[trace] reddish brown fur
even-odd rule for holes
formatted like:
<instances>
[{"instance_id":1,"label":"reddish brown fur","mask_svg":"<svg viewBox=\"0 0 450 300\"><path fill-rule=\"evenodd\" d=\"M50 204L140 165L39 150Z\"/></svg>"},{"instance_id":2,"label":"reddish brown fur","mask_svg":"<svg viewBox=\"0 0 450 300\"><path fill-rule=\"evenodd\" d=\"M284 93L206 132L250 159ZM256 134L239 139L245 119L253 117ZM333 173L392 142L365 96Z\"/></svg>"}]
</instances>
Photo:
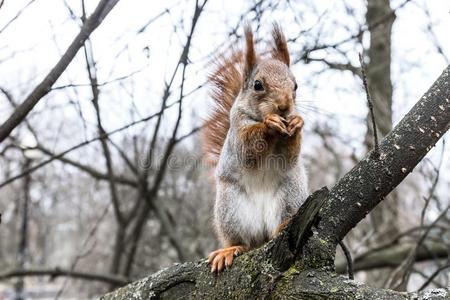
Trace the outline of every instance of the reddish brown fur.
<instances>
[{"instance_id":1,"label":"reddish brown fur","mask_svg":"<svg viewBox=\"0 0 450 300\"><path fill-rule=\"evenodd\" d=\"M207 161L214 166L217 164L226 136L230 126L229 121L229 113L235 99L238 95L242 85L243 77L241 72L243 59L242 52L237 51L233 51L229 57L221 56L215 62L216 68L214 72L209 75L209 81L212 86L212 97L214 101L214 105L213 110L204 127L203 132L203 148Z\"/></svg>"},{"instance_id":2,"label":"reddish brown fur","mask_svg":"<svg viewBox=\"0 0 450 300\"><path fill-rule=\"evenodd\" d=\"M272 56L275 59L277 59L283 62L288 66L290 65L290 58L286 40L279 24L274 24L274 26L272 32L274 43L271 50Z\"/></svg>"},{"instance_id":3,"label":"reddish brown fur","mask_svg":"<svg viewBox=\"0 0 450 300\"><path fill-rule=\"evenodd\" d=\"M245 30L246 52L232 50L230 56L221 55L215 61L215 69L209 76L209 81L212 86L212 97L214 101L214 106L212 112L206 122L202 133L203 145L206 161L214 167L217 165L224 142L230 126L229 120L230 110L244 83L250 76L259 59L255 53L253 35L249 26L245 26ZM274 44L271 50L273 58L281 61L287 65L290 63L288 50L285 38L279 26L275 24L272 33ZM253 134L257 137L261 134L252 127L242 133L243 145L252 145L247 143L250 139L254 139ZM300 139L293 138L288 148L294 155L295 147L299 147ZM265 153L259 153L260 157ZM271 140L269 145L274 144Z\"/></svg>"},{"instance_id":4,"label":"reddish brown fur","mask_svg":"<svg viewBox=\"0 0 450 300\"><path fill-rule=\"evenodd\" d=\"M292 218L287 218L289 219L286 219L279 224L273 235L274 236L275 236L285 229L286 229L286 228L289 224L290 223Z\"/></svg>"},{"instance_id":5,"label":"reddish brown fur","mask_svg":"<svg viewBox=\"0 0 450 300\"><path fill-rule=\"evenodd\" d=\"M286 160L292 164L296 163L299 155L299 150L301 146L301 133L302 132L298 131L291 137L289 137L286 143Z\"/></svg>"},{"instance_id":6,"label":"reddish brown fur","mask_svg":"<svg viewBox=\"0 0 450 300\"><path fill-rule=\"evenodd\" d=\"M255 65L256 65L257 59L255 52L254 45L253 34L249 25L248 24L245 28L246 49L245 60L245 77L249 77Z\"/></svg>"},{"instance_id":7,"label":"reddish brown fur","mask_svg":"<svg viewBox=\"0 0 450 300\"><path fill-rule=\"evenodd\" d=\"M241 128L239 133L241 141L242 149L241 148L242 157L245 161L245 166L252 168L258 167L267 154L270 153L273 147L273 137L269 133L269 128L263 123L259 123Z\"/></svg>"},{"instance_id":8,"label":"reddish brown fur","mask_svg":"<svg viewBox=\"0 0 450 300\"><path fill-rule=\"evenodd\" d=\"M298 122L297 124L300 124L295 130L292 134L292 136L288 137L285 141L281 141L285 143L280 147L283 149L287 161L292 164L296 164L298 159L299 154L301 145L302 134L301 133L301 129L303 126L303 119L299 116L297 116L292 118L289 122L291 124ZM288 128L290 127L288 124Z\"/></svg>"}]
</instances>

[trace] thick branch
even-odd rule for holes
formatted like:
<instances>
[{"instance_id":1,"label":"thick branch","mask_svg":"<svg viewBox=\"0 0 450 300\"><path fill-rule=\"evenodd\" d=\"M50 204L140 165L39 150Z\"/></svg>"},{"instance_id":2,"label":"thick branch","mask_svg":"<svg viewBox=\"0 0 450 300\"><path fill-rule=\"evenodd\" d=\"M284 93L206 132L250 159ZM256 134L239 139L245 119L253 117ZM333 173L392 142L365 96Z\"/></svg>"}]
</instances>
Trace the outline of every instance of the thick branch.
<instances>
[{"instance_id":1,"label":"thick branch","mask_svg":"<svg viewBox=\"0 0 450 300\"><path fill-rule=\"evenodd\" d=\"M103 300L134 299L146 299L156 297L190 297L218 299L228 298L247 299L271 297L276 298L306 298L329 299L346 297L352 299L405 299L409 297L427 296L431 299L448 299L450 289L427 290L422 294L413 293L409 294L374 288L337 276L332 270L337 241L341 239L397 185L405 178L448 129L450 125L450 65L428 91L390 134L380 143L380 156L374 156L370 154L341 179L329 193L325 188L311 195L307 201L313 216L302 216L302 206L299 217L283 232L276 238L260 248L236 259L232 267L216 277L211 274L205 261L176 265L105 296ZM296 261L289 245L299 242L300 260ZM318 206L325 201L317 216L312 201L319 201ZM286 260L274 259L274 255L286 257ZM309 221L302 224L302 217L308 217ZM310 225L316 226L311 231ZM288 261L291 266L286 269Z\"/></svg>"},{"instance_id":2,"label":"thick branch","mask_svg":"<svg viewBox=\"0 0 450 300\"><path fill-rule=\"evenodd\" d=\"M371 287L334 274L318 270L313 270L306 272L299 272L295 267L283 274L271 274L266 271L255 277L248 260L246 265L240 264L240 267L245 267L241 271L233 269L216 278L206 269L206 263L187 263L169 268L117 290L104 296L101 300L119 300L132 299L136 300L153 299L368 299L390 299L447 299L450 295L450 288L444 289L434 289L416 293L405 293Z\"/></svg>"},{"instance_id":3,"label":"thick branch","mask_svg":"<svg viewBox=\"0 0 450 300\"><path fill-rule=\"evenodd\" d=\"M318 226L321 235L334 243L341 239L360 221L388 194L406 177L446 132L450 125L450 66L448 66L428 91L423 95L419 101L401 121L388 136L383 139L379 146L379 156L375 156L371 152L338 182L330 192L329 198L321 212L321 221Z\"/></svg>"}]
</instances>

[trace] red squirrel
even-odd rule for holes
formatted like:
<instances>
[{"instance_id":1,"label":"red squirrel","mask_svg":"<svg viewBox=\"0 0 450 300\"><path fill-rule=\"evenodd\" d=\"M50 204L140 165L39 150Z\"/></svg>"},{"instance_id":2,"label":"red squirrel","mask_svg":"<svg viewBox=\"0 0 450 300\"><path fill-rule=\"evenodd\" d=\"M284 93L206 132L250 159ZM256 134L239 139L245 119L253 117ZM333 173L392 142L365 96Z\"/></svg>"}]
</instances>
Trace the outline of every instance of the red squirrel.
<instances>
[{"instance_id":1,"label":"red squirrel","mask_svg":"<svg viewBox=\"0 0 450 300\"><path fill-rule=\"evenodd\" d=\"M211 253L208 258L212 272L220 272L226 267L231 266L235 256L260 246L276 235L298 209L307 197L308 191L307 179L300 153L304 121L297 111L295 103L297 86L296 80L290 69L290 58L286 40L279 25L275 24L272 31L272 44L267 54L261 56L256 53L252 32L248 25L245 29L245 41L246 46L244 51L234 51L228 56L223 55L217 61L215 70L208 78L213 87L212 96L215 105L212 113L206 122L202 137L204 150L207 159L215 167L216 198L214 212L214 223L217 234L224 247Z\"/></svg>"}]
</instances>

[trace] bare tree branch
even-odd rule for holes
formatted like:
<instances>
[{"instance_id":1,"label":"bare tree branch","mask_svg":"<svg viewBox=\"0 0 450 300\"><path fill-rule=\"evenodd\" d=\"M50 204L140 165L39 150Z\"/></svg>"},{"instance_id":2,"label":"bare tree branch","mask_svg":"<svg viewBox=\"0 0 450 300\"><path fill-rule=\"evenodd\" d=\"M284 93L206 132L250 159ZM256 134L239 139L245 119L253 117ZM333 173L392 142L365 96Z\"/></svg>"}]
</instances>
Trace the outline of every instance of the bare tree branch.
<instances>
[{"instance_id":1,"label":"bare tree branch","mask_svg":"<svg viewBox=\"0 0 450 300\"><path fill-rule=\"evenodd\" d=\"M25 119L28 114L41 99L50 91L52 86L65 70L89 36L102 22L107 15L119 0L102 0L83 26L64 54L55 66L41 82L33 90L19 106L0 127L0 143L6 139L15 127L16 127Z\"/></svg>"},{"instance_id":2,"label":"bare tree branch","mask_svg":"<svg viewBox=\"0 0 450 300\"><path fill-rule=\"evenodd\" d=\"M357 76L361 76L361 73L359 68L355 66L353 66L350 62L346 63L342 63L332 62L322 58L321 59L317 58L312 58L308 57L308 62L321 62L325 64L331 69L342 71L350 71L353 75Z\"/></svg>"},{"instance_id":3,"label":"bare tree branch","mask_svg":"<svg viewBox=\"0 0 450 300\"><path fill-rule=\"evenodd\" d=\"M361 65L362 80L366 95L366 100L367 100L372 124L373 128L374 148L374 153L375 155L379 155L379 149L378 134L375 117L373 104L369 90L366 73L365 71L365 67L363 55L360 52L359 56L359 60Z\"/></svg>"},{"instance_id":4,"label":"bare tree branch","mask_svg":"<svg viewBox=\"0 0 450 300\"><path fill-rule=\"evenodd\" d=\"M298 57L293 59L293 64L295 64L302 60L308 62L310 53L320 50L327 49L336 49L340 46L352 41L360 38L365 32L370 31L382 25L389 20L394 17L396 12L412 0L405 0L389 13L383 16L377 20L367 25L360 28L359 31L351 35L344 39L334 43L324 44L317 44L311 47L303 49Z\"/></svg>"},{"instance_id":5,"label":"bare tree branch","mask_svg":"<svg viewBox=\"0 0 450 300\"><path fill-rule=\"evenodd\" d=\"M379 268L392 267L397 267L402 263L404 259L415 247L413 244L404 243L400 244L396 244L386 248L374 251L367 251L371 253L360 257L356 257L354 261L354 270L355 272ZM447 244L428 241L420 246L414 254L414 261L417 262L427 261L435 259L443 259L449 257L448 247ZM345 273L346 263L343 259L336 262L336 271L339 273Z\"/></svg>"},{"instance_id":6,"label":"bare tree branch","mask_svg":"<svg viewBox=\"0 0 450 300\"><path fill-rule=\"evenodd\" d=\"M428 278L422 285L418 290L419 291L421 291L425 289L434 279L439 273L448 268L450 268L450 264L448 263L436 269Z\"/></svg>"},{"instance_id":7,"label":"bare tree branch","mask_svg":"<svg viewBox=\"0 0 450 300\"><path fill-rule=\"evenodd\" d=\"M114 210L115 217L119 224L123 224L124 218L120 208L120 204L116 185L114 180L115 176L113 169L113 164L111 154L108 143L106 132L103 126L102 121L99 102L100 91L98 87L97 72L93 56L92 45L89 39L86 39L84 47L84 54L86 62L86 66L89 79L91 85L92 97L91 101L95 111L96 115L98 133L100 137L100 142L104 157L107 172L109 189L110 189L110 194ZM116 266L119 264L113 264Z\"/></svg>"},{"instance_id":8,"label":"bare tree branch","mask_svg":"<svg viewBox=\"0 0 450 300\"><path fill-rule=\"evenodd\" d=\"M450 65L444 71L431 87L389 135L382 140L379 147L380 157L373 157L370 153L337 183L330 193L330 200L322 211L322 216L334 216L330 219L322 218L320 224L321 232L326 232L327 238L336 242L341 239L396 186L407 176L426 154L446 132L450 125Z\"/></svg>"},{"instance_id":9,"label":"bare tree branch","mask_svg":"<svg viewBox=\"0 0 450 300\"><path fill-rule=\"evenodd\" d=\"M141 191L142 197L145 201L144 206L140 211L136 218L136 222L132 232L131 249L126 260L125 267L125 274L128 275L131 271L132 265L139 241L141 237L143 227L150 211L153 210L160 221L163 230L167 235L171 244L175 248L180 259L184 261L185 253L176 232L168 218L167 214L155 203L160 186L165 174L168 160L176 144L184 138L177 139L177 134L182 115L182 103L185 96L184 86L186 70L188 63L189 52L192 40L198 20L208 0L204 0L200 5L198 0L196 2L190 30L171 79L165 90L162 105L165 106L170 87L180 65L182 65L181 84L178 101L178 109L176 122L170 139L166 146L161 162L160 166L155 175L152 185L148 187L148 168L144 170L141 179L143 185ZM151 163L161 117L160 117L156 126L147 155L147 162ZM136 211L141 203L137 202L132 212ZM198 130L194 129L193 133Z\"/></svg>"},{"instance_id":10,"label":"bare tree branch","mask_svg":"<svg viewBox=\"0 0 450 300\"><path fill-rule=\"evenodd\" d=\"M37 0L30 0L23 8L19 10L15 16L3 26L0 30L0 34L1 34L16 20L20 17L20 15L24 12L26 8L32 4L32 3L36 1ZM4 0L1 0L0 3L0 8L3 6L4 2Z\"/></svg>"},{"instance_id":11,"label":"bare tree branch","mask_svg":"<svg viewBox=\"0 0 450 300\"><path fill-rule=\"evenodd\" d=\"M63 268L38 268L18 270L11 270L4 272L0 273L0 280L4 280L16 277L35 276L49 276L53 278L63 276L86 280L91 280L104 282L113 284L117 285L121 285L125 284L130 281L120 276L107 274L103 274L90 272L86 272L71 270L61 269Z\"/></svg>"},{"instance_id":12,"label":"bare tree branch","mask_svg":"<svg viewBox=\"0 0 450 300\"><path fill-rule=\"evenodd\" d=\"M354 278L354 267L353 262L350 251L349 250L343 242L344 241L339 241L339 244L343 252L347 262L347 270L349 278L353 280Z\"/></svg>"},{"instance_id":13,"label":"bare tree branch","mask_svg":"<svg viewBox=\"0 0 450 300\"><path fill-rule=\"evenodd\" d=\"M96 179L101 180L108 180L109 176L96 169L92 167L66 157L58 157L58 155L54 153L40 144L35 147L31 148L27 148L24 150L32 150L36 149L47 155L50 157L54 157L63 163L70 165L86 173ZM134 187L138 186L137 185L137 181L133 179L119 175L115 175L113 178L115 182L126 185Z\"/></svg>"},{"instance_id":14,"label":"bare tree branch","mask_svg":"<svg viewBox=\"0 0 450 300\"><path fill-rule=\"evenodd\" d=\"M31 173L37 170L51 162L65 156L69 153L92 143L99 140L103 136L97 136L95 137L75 145L63 151L58 153L47 159L40 162L21 173L11 177L0 183L0 188L1 188L25 176L29 173ZM177 104L180 101L176 101L166 106L163 110L162 110L141 119L134 121L123 126L113 130L106 133L106 136L110 136L117 133L125 130L136 125L146 122L163 113L165 109L167 109Z\"/></svg>"}]
</instances>

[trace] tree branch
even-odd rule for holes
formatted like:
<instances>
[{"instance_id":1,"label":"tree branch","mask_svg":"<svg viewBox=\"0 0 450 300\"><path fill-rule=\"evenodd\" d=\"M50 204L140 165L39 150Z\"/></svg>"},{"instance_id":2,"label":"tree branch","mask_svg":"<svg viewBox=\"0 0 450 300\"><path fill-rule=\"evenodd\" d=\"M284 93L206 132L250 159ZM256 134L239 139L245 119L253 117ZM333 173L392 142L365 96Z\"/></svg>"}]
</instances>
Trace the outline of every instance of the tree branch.
<instances>
[{"instance_id":1,"label":"tree branch","mask_svg":"<svg viewBox=\"0 0 450 300\"><path fill-rule=\"evenodd\" d=\"M296 297L305 298L313 296L318 299L341 299L341 297L367 299L404 299L422 296L427 293L435 299L445 299L449 297L450 289L439 289L409 294L373 288L362 284L358 284L334 273L334 259L337 243L361 220L397 185L406 177L448 129L450 125L450 65L444 71L434 84L388 136L380 144L380 156L375 156L370 153L339 181L329 193L325 188L313 194L303 204L310 208L301 207L294 221L277 237L262 247L250 252L235 260L232 267L216 277L211 274L206 261L191 262L170 267L142 280L104 296L104 300L128 299L133 295L135 299L147 299L153 297L161 297L232 298L247 299L271 297L276 298ZM299 246L294 252L300 251L299 256L294 255L286 242ZM317 215L313 202L321 208ZM280 261L279 256L283 256L282 263L273 264ZM305 211L310 211L312 215L305 215Z\"/></svg>"},{"instance_id":2,"label":"tree branch","mask_svg":"<svg viewBox=\"0 0 450 300\"><path fill-rule=\"evenodd\" d=\"M321 220L318 226L320 231L324 238L335 243L342 238L360 221L391 191L406 177L447 131L450 125L450 66L448 66L432 86L401 121L388 136L383 139L379 146L379 156L374 156L371 152L338 182L330 192L329 198L321 212Z\"/></svg>"},{"instance_id":3,"label":"tree branch","mask_svg":"<svg viewBox=\"0 0 450 300\"><path fill-rule=\"evenodd\" d=\"M11 270L4 272L0 273L0 280L4 280L17 277L36 276L49 276L53 278L62 276L69 277L86 280L91 280L114 284L117 285L124 285L130 281L125 278L120 276L107 274L103 274L90 272L84 272L64 269L56 267L57 268L35 268L31 269Z\"/></svg>"},{"instance_id":4,"label":"tree branch","mask_svg":"<svg viewBox=\"0 0 450 300\"><path fill-rule=\"evenodd\" d=\"M387 267L396 267L400 265L415 246L414 244L397 244L387 248L376 251L370 251L370 254L365 255L355 258L353 267L355 272ZM448 245L442 243L430 242L426 242L418 248L413 261L418 262L427 261L437 259L443 259L449 257ZM339 273L345 273L346 267L346 260L339 260L336 264L336 271Z\"/></svg>"},{"instance_id":5,"label":"tree branch","mask_svg":"<svg viewBox=\"0 0 450 300\"><path fill-rule=\"evenodd\" d=\"M36 149L42 152L52 158L54 157L63 163L70 165L86 173L92 177L99 180L109 180L110 177L108 175L101 172L94 168L71 159L63 156L59 156L43 146L39 144L36 147L31 149ZM134 187L137 187L138 183L134 179L119 175L115 175L113 178L117 183Z\"/></svg>"},{"instance_id":6,"label":"tree branch","mask_svg":"<svg viewBox=\"0 0 450 300\"><path fill-rule=\"evenodd\" d=\"M47 159L42 161L31 167L23 172L13 176L0 183L0 188L1 188L25 176L29 173L31 173L37 170L51 162L55 160L63 157L69 153L92 143L101 139L103 135L99 135L92 138L71 147L65 150L54 155ZM109 137L110 136L117 133L125 130L136 125L146 122L165 112L163 111L175 105L180 101L174 101L173 103L169 104L162 110L158 112L152 114L144 118L134 121L123 126L108 132L105 135Z\"/></svg>"},{"instance_id":7,"label":"tree branch","mask_svg":"<svg viewBox=\"0 0 450 300\"><path fill-rule=\"evenodd\" d=\"M64 54L55 66L42 81L34 89L11 115L0 127L0 143L6 139L15 127L16 127L25 119L28 114L41 99L50 91L52 86L66 69L84 43L90 35L102 22L107 15L119 0L102 0L83 26Z\"/></svg>"}]
</instances>

